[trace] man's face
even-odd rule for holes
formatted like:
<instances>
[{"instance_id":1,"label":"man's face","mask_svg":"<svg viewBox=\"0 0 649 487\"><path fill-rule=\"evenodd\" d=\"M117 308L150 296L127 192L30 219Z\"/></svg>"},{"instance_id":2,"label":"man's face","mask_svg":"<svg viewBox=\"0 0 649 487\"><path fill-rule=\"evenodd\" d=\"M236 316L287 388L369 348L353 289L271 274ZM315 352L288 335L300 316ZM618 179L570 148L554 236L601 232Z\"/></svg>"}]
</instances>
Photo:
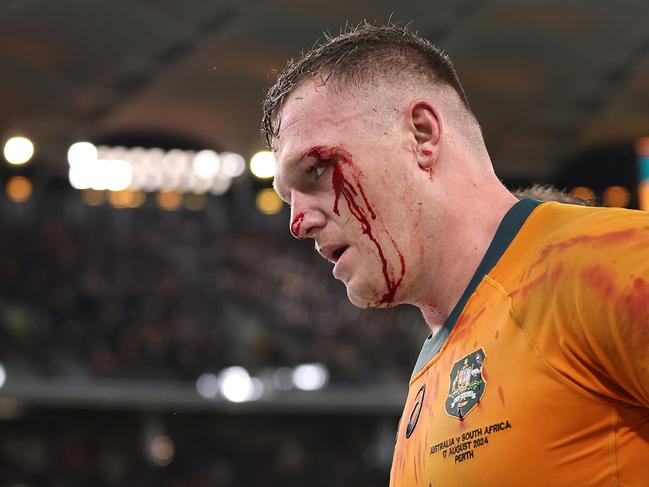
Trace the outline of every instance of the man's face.
<instances>
[{"instance_id":1,"label":"man's face","mask_svg":"<svg viewBox=\"0 0 649 487\"><path fill-rule=\"evenodd\" d=\"M327 88L308 82L296 89L283 106L279 136L273 145L278 166L274 185L279 195L291 205L291 232L298 238L313 238L320 253L334 264L333 275L345 283L350 300L359 307L389 306L398 303L408 276L411 259L417 252L413 247L421 248L410 240L412 224L421 208L409 195L412 163L416 166L410 146L399 138L399 130L393 130L394 120L387 123L376 118L385 110L378 110L366 101L354 103L354 97L331 94Z\"/></svg>"}]
</instances>

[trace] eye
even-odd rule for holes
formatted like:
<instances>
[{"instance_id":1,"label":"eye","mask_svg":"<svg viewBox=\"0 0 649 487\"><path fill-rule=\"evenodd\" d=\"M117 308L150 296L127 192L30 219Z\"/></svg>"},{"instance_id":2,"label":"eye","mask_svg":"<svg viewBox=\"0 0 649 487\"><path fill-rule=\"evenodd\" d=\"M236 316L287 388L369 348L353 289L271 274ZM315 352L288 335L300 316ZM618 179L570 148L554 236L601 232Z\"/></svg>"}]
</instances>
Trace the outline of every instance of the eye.
<instances>
[{"instance_id":1,"label":"eye","mask_svg":"<svg viewBox=\"0 0 649 487\"><path fill-rule=\"evenodd\" d=\"M319 177L323 174L325 170L325 166L320 162L317 163L310 166L309 167L306 172L309 174L315 174L315 177Z\"/></svg>"}]
</instances>

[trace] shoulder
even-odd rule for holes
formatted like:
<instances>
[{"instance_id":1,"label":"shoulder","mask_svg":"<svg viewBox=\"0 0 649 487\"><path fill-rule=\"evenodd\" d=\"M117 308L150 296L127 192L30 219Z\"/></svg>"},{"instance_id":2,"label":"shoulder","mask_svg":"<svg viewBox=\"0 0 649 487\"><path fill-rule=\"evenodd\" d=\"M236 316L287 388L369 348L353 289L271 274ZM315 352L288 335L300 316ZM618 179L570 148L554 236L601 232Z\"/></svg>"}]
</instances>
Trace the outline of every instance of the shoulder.
<instances>
[{"instance_id":1,"label":"shoulder","mask_svg":"<svg viewBox=\"0 0 649 487\"><path fill-rule=\"evenodd\" d=\"M513 312L529 322L530 327L550 322L562 327L568 326L604 332L614 324L637 323L649 318L649 213L622 209L585 207L554 203L547 203L540 206L531 214L503 260L503 265L495 270L496 278L510 299Z\"/></svg>"},{"instance_id":2,"label":"shoulder","mask_svg":"<svg viewBox=\"0 0 649 487\"><path fill-rule=\"evenodd\" d=\"M591 207L553 202L549 202L539 206L529 220L528 232L541 232L542 241L558 241L568 239L574 239L575 245L593 243L599 241L606 243L611 243L629 238L640 232L649 232L649 212L617 208Z\"/></svg>"},{"instance_id":3,"label":"shoulder","mask_svg":"<svg viewBox=\"0 0 649 487\"><path fill-rule=\"evenodd\" d=\"M649 213L640 211L614 208L588 207L550 202L539 205L528 218L494 272L496 279L513 293L535 283L540 284L548 278L552 285L557 284L560 277L567 274L578 275L588 271L589 267L595 265L609 266L623 270L634 266L640 260L645 260L649 246Z\"/></svg>"}]
</instances>

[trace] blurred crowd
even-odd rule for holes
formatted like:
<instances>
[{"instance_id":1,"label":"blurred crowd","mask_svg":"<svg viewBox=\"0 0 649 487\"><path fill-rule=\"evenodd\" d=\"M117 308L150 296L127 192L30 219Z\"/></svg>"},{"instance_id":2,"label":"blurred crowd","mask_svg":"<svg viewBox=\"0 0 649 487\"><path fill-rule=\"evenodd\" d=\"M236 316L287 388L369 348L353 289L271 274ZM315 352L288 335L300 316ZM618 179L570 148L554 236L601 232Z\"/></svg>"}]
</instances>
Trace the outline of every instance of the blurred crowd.
<instances>
[{"instance_id":1,"label":"blurred crowd","mask_svg":"<svg viewBox=\"0 0 649 487\"><path fill-rule=\"evenodd\" d=\"M0 251L4 257L0 272L0 361L13 370L30 374L121 378L194 379L200 374L239 364L254 372L262 367L290 366L305 362L322 362L329 368L332 381L402 381L408 377L427 329L415 309L360 311L348 302L343 285L332 278L330 266L313 251L311 242L298 242L288 238L286 230L270 232L249 226L214 225L202 214L133 211L127 219L111 217L117 210L102 209L102 218L67 218L56 215L36 219L4 217L0 222Z\"/></svg>"},{"instance_id":2,"label":"blurred crowd","mask_svg":"<svg viewBox=\"0 0 649 487\"><path fill-rule=\"evenodd\" d=\"M147 426L149 419L130 413L68 411L60 412L48 410L30 414L28 418L3 424L3 433L0 437L0 468L3 487L121 487L125 486L152 487L232 487L236 486L295 487L307 485L314 487L386 485L390 460L389 451L378 454L381 449L389 450L394 438L394 429L388 438L383 432L387 423L394 424L395 420L354 417L319 417L315 422L312 417L216 416L180 416L163 418L165 437L171 446L152 456L151 446L159 440Z\"/></svg>"}]
</instances>

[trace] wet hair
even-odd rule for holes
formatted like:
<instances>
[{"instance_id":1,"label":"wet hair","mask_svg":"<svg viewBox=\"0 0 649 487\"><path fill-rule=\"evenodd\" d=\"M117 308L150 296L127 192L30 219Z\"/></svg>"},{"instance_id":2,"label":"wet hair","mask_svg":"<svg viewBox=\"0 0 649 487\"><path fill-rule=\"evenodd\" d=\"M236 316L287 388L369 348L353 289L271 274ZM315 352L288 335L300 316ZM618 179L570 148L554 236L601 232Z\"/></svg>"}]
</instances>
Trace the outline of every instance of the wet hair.
<instances>
[{"instance_id":1,"label":"wet hair","mask_svg":"<svg viewBox=\"0 0 649 487\"><path fill-rule=\"evenodd\" d=\"M354 27L347 27L337 36L326 35L322 41L300 57L291 59L273 86L268 90L263 103L263 114L261 130L269 147L278 134L281 122L279 114L282 104L290 93L304 81L312 79L323 85L329 83L340 89L370 85L378 80L392 79L397 80L406 76L412 79L420 80L434 86L447 85L455 91L468 112L472 113L465 93L449 57L431 42L408 30L407 26L390 25L378 26L365 21Z\"/></svg>"},{"instance_id":2,"label":"wet hair","mask_svg":"<svg viewBox=\"0 0 649 487\"><path fill-rule=\"evenodd\" d=\"M555 201L565 203L587 206L592 206L595 204L594 200L585 200L574 197L567 193L550 185L545 185L535 184L530 187L516 190L512 193L519 199L530 198L536 199L542 201Z\"/></svg>"}]
</instances>

